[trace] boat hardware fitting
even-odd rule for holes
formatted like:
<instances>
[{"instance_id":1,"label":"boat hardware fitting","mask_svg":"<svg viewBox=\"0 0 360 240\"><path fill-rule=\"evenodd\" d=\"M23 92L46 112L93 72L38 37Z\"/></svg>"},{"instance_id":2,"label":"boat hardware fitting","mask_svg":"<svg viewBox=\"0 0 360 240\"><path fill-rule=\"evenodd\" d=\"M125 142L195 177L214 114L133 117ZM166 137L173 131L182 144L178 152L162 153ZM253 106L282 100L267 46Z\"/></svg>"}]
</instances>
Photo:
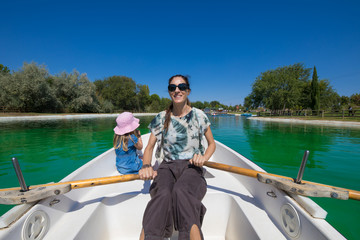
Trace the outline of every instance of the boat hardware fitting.
<instances>
[{"instance_id":1,"label":"boat hardware fitting","mask_svg":"<svg viewBox=\"0 0 360 240\"><path fill-rule=\"evenodd\" d=\"M29 190L25 182L20 166L18 162L17 158L13 157L12 160L13 165L18 179L20 184L21 190L21 191L25 192Z\"/></svg>"},{"instance_id":2,"label":"boat hardware fitting","mask_svg":"<svg viewBox=\"0 0 360 240\"><path fill-rule=\"evenodd\" d=\"M304 153L304 154L301 165L299 170L298 175L295 182L298 184L300 184L302 179L305 168L309 154L309 150L306 150Z\"/></svg>"}]
</instances>

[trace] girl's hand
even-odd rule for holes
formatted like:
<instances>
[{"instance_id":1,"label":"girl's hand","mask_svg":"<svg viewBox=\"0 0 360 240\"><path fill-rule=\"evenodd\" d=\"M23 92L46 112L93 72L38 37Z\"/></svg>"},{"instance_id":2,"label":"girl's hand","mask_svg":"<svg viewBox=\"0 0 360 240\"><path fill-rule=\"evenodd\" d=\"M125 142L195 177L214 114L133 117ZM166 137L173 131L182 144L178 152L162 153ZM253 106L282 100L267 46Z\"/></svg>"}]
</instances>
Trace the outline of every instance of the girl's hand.
<instances>
[{"instance_id":1,"label":"girl's hand","mask_svg":"<svg viewBox=\"0 0 360 240\"><path fill-rule=\"evenodd\" d=\"M194 154L193 158L189 160L190 163L196 166L201 167L202 167L207 160L206 159L203 155L199 154Z\"/></svg>"},{"instance_id":2,"label":"girl's hand","mask_svg":"<svg viewBox=\"0 0 360 240\"><path fill-rule=\"evenodd\" d=\"M145 164L139 171L139 175L141 180L150 180L154 179L157 175L157 171L154 171L152 167Z\"/></svg>"}]
</instances>

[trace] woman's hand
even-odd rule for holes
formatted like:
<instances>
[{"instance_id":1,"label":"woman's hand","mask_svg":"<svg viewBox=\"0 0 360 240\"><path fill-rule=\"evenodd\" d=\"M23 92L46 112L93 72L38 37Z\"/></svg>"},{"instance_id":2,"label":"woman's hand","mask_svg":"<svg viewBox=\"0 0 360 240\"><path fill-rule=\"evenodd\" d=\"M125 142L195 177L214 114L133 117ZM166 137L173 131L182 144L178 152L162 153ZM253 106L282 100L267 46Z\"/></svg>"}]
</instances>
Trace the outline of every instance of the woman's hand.
<instances>
[{"instance_id":1,"label":"woman's hand","mask_svg":"<svg viewBox=\"0 0 360 240\"><path fill-rule=\"evenodd\" d=\"M157 175L157 171L154 171L152 167L148 165L146 166L144 165L139 171L139 175L141 180L150 180L154 179Z\"/></svg>"},{"instance_id":2,"label":"woman's hand","mask_svg":"<svg viewBox=\"0 0 360 240\"><path fill-rule=\"evenodd\" d=\"M202 167L207 160L203 155L199 154L194 154L193 158L189 160L190 163L196 166L201 167Z\"/></svg>"}]
</instances>

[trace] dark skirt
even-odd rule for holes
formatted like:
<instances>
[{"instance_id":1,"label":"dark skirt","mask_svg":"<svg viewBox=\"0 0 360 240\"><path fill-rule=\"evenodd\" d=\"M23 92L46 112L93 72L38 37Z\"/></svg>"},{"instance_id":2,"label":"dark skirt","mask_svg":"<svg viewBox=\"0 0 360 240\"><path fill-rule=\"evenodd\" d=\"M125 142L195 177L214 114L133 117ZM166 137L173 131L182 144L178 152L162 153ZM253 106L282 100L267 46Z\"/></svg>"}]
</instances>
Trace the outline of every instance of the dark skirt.
<instances>
[{"instance_id":1,"label":"dark skirt","mask_svg":"<svg viewBox=\"0 0 360 240\"><path fill-rule=\"evenodd\" d=\"M176 160L167 162L163 161L158 169L158 175L154 180L150 188L151 199L148 204L144 213L143 222L144 233L147 240L154 239L161 239L171 237L174 227L179 233L179 239L190 239L190 231L192 226L196 224L200 230L202 239L201 225L206 209L201 202L207 190L207 185L204 176L204 169L190 164L188 160Z\"/></svg>"}]
</instances>

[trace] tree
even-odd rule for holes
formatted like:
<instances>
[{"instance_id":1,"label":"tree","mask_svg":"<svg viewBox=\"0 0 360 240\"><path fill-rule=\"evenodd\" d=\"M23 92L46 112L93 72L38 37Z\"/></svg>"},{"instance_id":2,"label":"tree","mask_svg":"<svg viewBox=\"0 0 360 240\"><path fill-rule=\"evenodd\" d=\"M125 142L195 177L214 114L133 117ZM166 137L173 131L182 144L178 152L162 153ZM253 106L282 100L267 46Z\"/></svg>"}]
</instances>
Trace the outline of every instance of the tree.
<instances>
[{"instance_id":1,"label":"tree","mask_svg":"<svg viewBox=\"0 0 360 240\"><path fill-rule=\"evenodd\" d=\"M108 112L111 111L111 103L105 103L105 99L103 102L100 102L96 91L96 87L94 83L90 82L86 74L81 74L75 70L70 74L63 72L53 77L52 78L54 88L56 97L60 103L59 104L59 112L79 112L83 113L88 112L99 112L104 111ZM101 107L106 108L101 111Z\"/></svg>"},{"instance_id":2,"label":"tree","mask_svg":"<svg viewBox=\"0 0 360 240\"><path fill-rule=\"evenodd\" d=\"M147 85L143 85L139 84L137 85L138 91L137 96L139 104L139 111L144 111L146 108L151 102L149 87Z\"/></svg>"},{"instance_id":3,"label":"tree","mask_svg":"<svg viewBox=\"0 0 360 240\"><path fill-rule=\"evenodd\" d=\"M13 82L14 80L12 75L10 74L6 74L2 73L1 75L0 73L0 106L6 107L9 108L17 108L19 100L14 94L16 90L13 86Z\"/></svg>"},{"instance_id":4,"label":"tree","mask_svg":"<svg viewBox=\"0 0 360 240\"><path fill-rule=\"evenodd\" d=\"M253 98L250 94L249 96L245 97L244 102L244 106L245 110L248 110L252 108L253 106Z\"/></svg>"},{"instance_id":5,"label":"tree","mask_svg":"<svg viewBox=\"0 0 360 240\"><path fill-rule=\"evenodd\" d=\"M151 112L157 112L161 111L160 103L161 101L160 97L156 94L152 94L150 97L150 106L149 104L146 108L146 111Z\"/></svg>"},{"instance_id":6,"label":"tree","mask_svg":"<svg viewBox=\"0 0 360 240\"><path fill-rule=\"evenodd\" d=\"M128 110L133 110L139 108L139 103L137 98L136 100L137 90L137 86L135 81L130 78L123 76L114 76L106 78L102 81L96 81L95 83L97 90L98 94L102 96L106 100L110 101L117 109Z\"/></svg>"},{"instance_id":7,"label":"tree","mask_svg":"<svg viewBox=\"0 0 360 240\"><path fill-rule=\"evenodd\" d=\"M320 92L316 68L314 65L314 67L311 84L311 109L315 110L319 110L320 108Z\"/></svg>"},{"instance_id":8,"label":"tree","mask_svg":"<svg viewBox=\"0 0 360 240\"><path fill-rule=\"evenodd\" d=\"M303 89L309 80L310 69L304 67L303 64L298 63L293 65L278 68L274 70L270 70L262 73L256 79L252 86L252 91L245 99L245 107L249 108L265 107L271 109L283 109L296 107L301 98Z\"/></svg>"},{"instance_id":9,"label":"tree","mask_svg":"<svg viewBox=\"0 0 360 240\"><path fill-rule=\"evenodd\" d=\"M210 103L210 107L213 108L217 108L221 107L221 105L219 101L211 101Z\"/></svg>"},{"instance_id":10,"label":"tree","mask_svg":"<svg viewBox=\"0 0 360 240\"><path fill-rule=\"evenodd\" d=\"M331 86L329 80L325 79L319 81L319 91L320 92L319 97L319 109L338 109L340 108L340 104L341 98Z\"/></svg>"},{"instance_id":11,"label":"tree","mask_svg":"<svg viewBox=\"0 0 360 240\"><path fill-rule=\"evenodd\" d=\"M10 73L10 69L7 67L1 64L0 65L0 74L3 73L8 74L6 73Z\"/></svg>"},{"instance_id":12,"label":"tree","mask_svg":"<svg viewBox=\"0 0 360 240\"><path fill-rule=\"evenodd\" d=\"M340 104L343 106L345 106L349 104L350 102L350 98L347 96L341 96L340 100Z\"/></svg>"},{"instance_id":13,"label":"tree","mask_svg":"<svg viewBox=\"0 0 360 240\"><path fill-rule=\"evenodd\" d=\"M17 98L16 103L17 107L22 111L41 112L51 112L58 106L58 102L55 96L53 88L52 89L47 80L49 77L48 71L44 65L39 65L33 62L29 64L25 62L23 66L20 71L14 73L12 82L10 88L12 88L12 95Z\"/></svg>"},{"instance_id":14,"label":"tree","mask_svg":"<svg viewBox=\"0 0 360 240\"><path fill-rule=\"evenodd\" d=\"M100 112L100 107L99 102L96 95L96 89L95 85L91 82L90 82L85 73L84 74L80 74L76 71L74 71L74 75L77 76L76 81L73 87L74 87L74 92L75 96L74 97L69 104L69 107L70 111L75 112L83 113L94 112Z\"/></svg>"},{"instance_id":15,"label":"tree","mask_svg":"<svg viewBox=\"0 0 360 240\"><path fill-rule=\"evenodd\" d=\"M204 103L200 102L202 101L197 101L190 104L192 105L192 106L199 109L204 109L205 108L204 105L205 107Z\"/></svg>"},{"instance_id":16,"label":"tree","mask_svg":"<svg viewBox=\"0 0 360 240\"><path fill-rule=\"evenodd\" d=\"M351 95L350 100L351 103L356 105L359 106L360 106L360 94L356 93L358 94L355 94Z\"/></svg>"}]
</instances>

